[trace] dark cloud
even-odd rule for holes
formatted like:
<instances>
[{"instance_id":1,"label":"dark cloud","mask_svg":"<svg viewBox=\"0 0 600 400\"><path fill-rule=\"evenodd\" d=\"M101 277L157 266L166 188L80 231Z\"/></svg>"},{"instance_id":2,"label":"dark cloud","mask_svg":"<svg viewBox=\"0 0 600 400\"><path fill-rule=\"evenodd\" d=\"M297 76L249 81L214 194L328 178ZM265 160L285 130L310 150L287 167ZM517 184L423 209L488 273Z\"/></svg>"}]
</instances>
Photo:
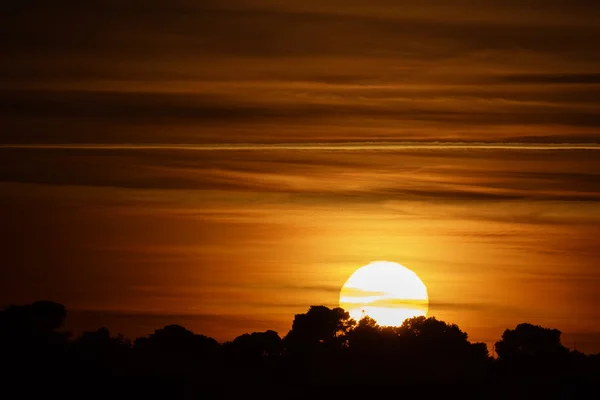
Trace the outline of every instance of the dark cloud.
<instances>
[{"instance_id":1,"label":"dark cloud","mask_svg":"<svg viewBox=\"0 0 600 400\"><path fill-rule=\"evenodd\" d=\"M590 285L595 285L600 283L600 274L595 272L580 272L576 273L570 272L558 272L545 271L541 272L523 274L523 279L532 282L566 282L583 285L587 284ZM600 251L595 251L593 255L595 256L600 255Z\"/></svg>"},{"instance_id":2,"label":"dark cloud","mask_svg":"<svg viewBox=\"0 0 600 400\"><path fill-rule=\"evenodd\" d=\"M262 1L230 2L226 4L211 2L200 2L196 5L189 2L132 2L128 6L101 1L75 5L59 2L50 6L39 4L9 13L3 33L10 34L8 50L15 54L26 54L27 50L49 55L54 52L75 51L79 54L127 55L128 50L142 56L175 54L180 57L192 50L197 54L257 56L294 56L345 55L393 53L427 58L453 55L453 51L506 48L519 48L577 53L592 46L581 39L587 33L598 32L588 20L592 13L570 8L562 11L562 19L557 15L536 19L514 18L517 10L526 15L523 4L513 4L493 12L488 5L474 8L472 4L457 5L455 11L439 1L426 7L417 3L400 5L384 3L354 7L342 2L336 6L292 2L284 6ZM450 46L434 47L445 43Z\"/></svg>"},{"instance_id":3,"label":"dark cloud","mask_svg":"<svg viewBox=\"0 0 600 400\"><path fill-rule=\"evenodd\" d=\"M192 140L196 143L241 140L232 135L215 136L211 129L216 124L251 127L258 136L245 136L246 141L266 139L261 129L286 131L288 126L304 126L307 130L312 126L335 124L343 127L356 118L364 126L376 126L378 121L394 124L442 124L448 127L499 127L552 125L600 129L600 114L591 109L564 108L561 112L556 112L557 106L540 104L500 104L496 107L488 105L476 112L452 104L437 106L435 101L415 102L405 101L397 103L318 102L305 100L278 102L274 99L259 99L232 98L219 95L193 94L37 91L33 92L5 91L0 93L0 118L6 121L7 129L1 133L4 143L36 143L53 142L54 131L59 139L84 143L114 141L122 143L132 141L163 142L174 135L164 133L165 125L174 129L183 125L197 129ZM332 130L330 134L332 138L345 135ZM278 140L279 135L272 135L268 141ZM156 133L157 126L163 126L163 132ZM32 121L37 121L39 126L29 125ZM129 129L136 129L137 133L133 136ZM305 137L310 140L310 129Z\"/></svg>"},{"instance_id":4,"label":"dark cloud","mask_svg":"<svg viewBox=\"0 0 600 400\"><path fill-rule=\"evenodd\" d=\"M329 285L291 285L287 286L284 286L280 289L289 290L293 290L313 292L335 293L339 293L341 288L339 286Z\"/></svg>"},{"instance_id":5,"label":"dark cloud","mask_svg":"<svg viewBox=\"0 0 600 400\"><path fill-rule=\"evenodd\" d=\"M597 166L594 150L583 153L545 150L538 152L529 150L530 161L523 162L523 154L517 151L495 152L488 150L435 150L436 159L421 156L425 151L382 152L373 162L352 152L334 153L315 151L309 153L271 150L248 152L229 150L202 151L168 150L20 149L0 149L4 162L0 167L0 181L53 185L168 190L216 190L230 192L281 193L307 199L313 198L328 202L355 203L382 203L386 201L465 201L476 202L528 200L549 202L557 201L591 202L600 201L600 176L591 171ZM525 170L515 167L498 168L495 164L508 163L518 155ZM347 187L342 177L355 175L355 187ZM575 168L569 165L572 156L577 155L581 167ZM464 156L458 159L452 155L458 151ZM394 167L401 159L404 164L400 167ZM523 217L537 219L532 215Z\"/></svg>"},{"instance_id":6,"label":"dark cloud","mask_svg":"<svg viewBox=\"0 0 600 400\"><path fill-rule=\"evenodd\" d=\"M334 1L325 3L298 1L279 3L268 0L192 1L102 1L76 2L65 0L49 3L35 0L9 5L0 22L0 103L1 141L14 143L59 142L254 142L335 140L438 139L455 138L473 140L486 136L498 141L513 137L568 138L570 142L600 140L598 74L600 59L593 38L600 35L598 5L589 2L489 1L430 2L378 0L374 2Z\"/></svg>"},{"instance_id":7,"label":"dark cloud","mask_svg":"<svg viewBox=\"0 0 600 400\"><path fill-rule=\"evenodd\" d=\"M509 75L502 77L502 81L510 83L539 84L582 84L595 85L600 84L600 73L580 74L567 73L565 74L545 74L541 73L539 74L521 74Z\"/></svg>"},{"instance_id":8,"label":"dark cloud","mask_svg":"<svg viewBox=\"0 0 600 400\"><path fill-rule=\"evenodd\" d=\"M509 314L512 313L518 313L521 309L514 307L506 306L499 303L466 302L447 302L437 301L429 301L429 307L430 313L434 313L437 311L467 311L497 313Z\"/></svg>"}]
</instances>

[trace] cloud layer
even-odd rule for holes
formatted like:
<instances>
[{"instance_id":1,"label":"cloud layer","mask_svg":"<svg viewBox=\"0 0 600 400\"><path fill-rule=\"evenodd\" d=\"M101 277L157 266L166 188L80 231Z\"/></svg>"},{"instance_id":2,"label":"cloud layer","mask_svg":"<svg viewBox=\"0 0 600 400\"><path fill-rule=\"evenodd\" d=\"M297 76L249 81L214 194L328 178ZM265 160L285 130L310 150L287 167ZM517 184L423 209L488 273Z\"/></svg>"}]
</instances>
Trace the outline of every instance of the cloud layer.
<instances>
[{"instance_id":1,"label":"cloud layer","mask_svg":"<svg viewBox=\"0 0 600 400\"><path fill-rule=\"evenodd\" d=\"M4 41L0 56L0 118L3 124L2 143L253 143L426 140L578 142L600 142L600 88L598 74L600 62L594 38L600 35L597 4L589 1L558 1L454 2L451 8L443 1L363 2L348 1L318 2L294 1L284 3L264 0L208 1L131 1L126 5L110 1L93 1L83 4L62 0L49 4L39 1L9 6L2 25Z\"/></svg>"}]
</instances>

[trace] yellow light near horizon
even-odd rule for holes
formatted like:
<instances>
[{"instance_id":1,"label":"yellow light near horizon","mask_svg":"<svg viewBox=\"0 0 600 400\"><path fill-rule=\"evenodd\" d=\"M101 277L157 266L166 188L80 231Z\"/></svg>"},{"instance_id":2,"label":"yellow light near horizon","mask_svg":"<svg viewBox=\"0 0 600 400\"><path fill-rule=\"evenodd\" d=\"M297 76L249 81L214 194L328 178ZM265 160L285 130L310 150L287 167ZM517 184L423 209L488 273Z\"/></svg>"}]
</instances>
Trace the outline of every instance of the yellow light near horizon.
<instances>
[{"instance_id":1,"label":"yellow light near horizon","mask_svg":"<svg viewBox=\"0 0 600 400\"><path fill-rule=\"evenodd\" d=\"M386 261L376 261L358 269L350 276L341 289L339 303L341 307L350 313L351 317L358 321L365 315L376 320L379 325L386 326L400 326L405 319L417 316L426 316L428 311L428 296L426 287L419 277L412 271L397 263Z\"/></svg>"}]
</instances>

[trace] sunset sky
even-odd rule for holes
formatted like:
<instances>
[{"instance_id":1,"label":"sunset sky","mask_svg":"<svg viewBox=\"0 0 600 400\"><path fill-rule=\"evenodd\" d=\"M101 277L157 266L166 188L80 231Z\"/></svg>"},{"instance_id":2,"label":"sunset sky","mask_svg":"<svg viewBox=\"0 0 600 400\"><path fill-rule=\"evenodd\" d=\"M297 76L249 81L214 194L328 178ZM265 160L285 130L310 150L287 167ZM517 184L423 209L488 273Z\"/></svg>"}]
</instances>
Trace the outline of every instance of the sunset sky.
<instances>
[{"instance_id":1,"label":"sunset sky","mask_svg":"<svg viewBox=\"0 0 600 400\"><path fill-rule=\"evenodd\" d=\"M173 322L225 342L245 332L273 329L285 336L295 315L314 305L337 306L341 286L356 269L375 260L395 261L413 270L428 287L430 316L458 324L474 340L492 343L518 323L529 322L563 330L563 345L590 353L600 352L600 55L600 3L596 0L367 1L349 0L163 0L11 1L0 18L0 306L44 299L61 302L70 310L66 325L76 331L104 326L134 338Z\"/></svg>"}]
</instances>

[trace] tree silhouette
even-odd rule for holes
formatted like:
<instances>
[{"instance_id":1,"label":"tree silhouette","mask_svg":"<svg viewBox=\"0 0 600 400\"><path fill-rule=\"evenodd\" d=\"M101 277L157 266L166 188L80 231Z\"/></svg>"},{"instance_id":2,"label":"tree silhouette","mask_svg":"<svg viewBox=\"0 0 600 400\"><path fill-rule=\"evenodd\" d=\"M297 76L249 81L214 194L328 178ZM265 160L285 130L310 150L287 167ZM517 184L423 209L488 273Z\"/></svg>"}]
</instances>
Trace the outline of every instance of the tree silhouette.
<instances>
[{"instance_id":1,"label":"tree silhouette","mask_svg":"<svg viewBox=\"0 0 600 400\"><path fill-rule=\"evenodd\" d=\"M25 305L11 305L0 313L0 370L2 378L16 385L22 385L25 390L31 390L35 387L25 382L33 376L36 380L36 385L44 386L50 390L60 385L59 379L63 371L68 365L67 359L68 337L67 333L58 331L63 325L66 315L66 308L61 304L49 301L40 301Z\"/></svg>"},{"instance_id":2,"label":"tree silhouette","mask_svg":"<svg viewBox=\"0 0 600 400\"><path fill-rule=\"evenodd\" d=\"M128 353L131 348L131 342L122 336L112 337L108 329L104 327L92 332L85 332L79 337L73 341L72 348L75 356L79 360L88 364L93 364L92 367L98 366L104 368L121 364L126 361Z\"/></svg>"},{"instance_id":3,"label":"tree silhouette","mask_svg":"<svg viewBox=\"0 0 600 400\"><path fill-rule=\"evenodd\" d=\"M561 344L561 331L557 329L551 329L527 323L518 324L515 329L509 329L505 330L500 341L495 343L495 350L501 360L505 361L512 370L521 373L532 373L530 374L557 372L556 369L560 366L566 366L566 360L569 356L569 350Z\"/></svg>"},{"instance_id":4,"label":"tree silhouette","mask_svg":"<svg viewBox=\"0 0 600 400\"><path fill-rule=\"evenodd\" d=\"M424 388L441 387L464 396L487 397L489 387L497 398L510 397L517 393L574 398L586 387L600 384L600 355L588 355L575 351L571 352L560 343L560 331L524 323L505 331L496 345L498 360L490 359L485 343L470 343L467 334L457 326L434 318L417 317L405 320L399 327L380 327L373 318L365 317L356 323L344 309L312 305L305 314L296 314L291 329L283 340L272 330L244 334L225 344L177 325L168 325L134 341L134 345L122 336L112 336L107 328L84 333L71 341L60 329L66 315L66 307L52 302L37 302L29 305L11 306L0 312L0 360L3 394L16 390L20 398L36 398L52 393L61 393L62 398L89 398L92 391L101 398L200 398L212 384L218 384L221 398L233 397L241 387L248 394L287 396L304 386L316 383L335 384L337 396L350 397L357 384L386 385L392 383L401 387L405 396L412 387L422 396Z\"/></svg>"},{"instance_id":5,"label":"tree silhouette","mask_svg":"<svg viewBox=\"0 0 600 400\"><path fill-rule=\"evenodd\" d=\"M153 353L157 353L196 358L214 357L217 353L220 345L215 339L199 334L195 334L187 329L179 325L169 325L157 330L146 338L137 339L134 343L134 348Z\"/></svg>"},{"instance_id":6,"label":"tree silhouette","mask_svg":"<svg viewBox=\"0 0 600 400\"><path fill-rule=\"evenodd\" d=\"M0 313L0 347L6 357L17 356L20 361L41 363L52 362L66 347L68 337L67 333L57 331L63 326L67 311L63 305L49 301L39 301L32 304L20 306L12 305Z\"/></svg>"},{"instance_id":7,"label":"tree silhouette","mask_svg":"<svg viewBox=\"0 0 600 400\"><path fill-rule=\"evenodd\" d=\"M12 305L0 313L0 333L24 337L41 337L50 336L54 334L56 330L63 326L66 315L66 309L64 305L49 301L38 301L28 305Z\"/></svg>"},{"instance_id":8,"label":"tree silhouette","mask_svg":"<svg viewBox=\"0 0 600 400\"><path fill-rule=\"evenodd\" d=\"M230 354L237 358L246 359L256 359L265 356L273 356L280 355L282 351L282 340L276 331L269 330L265 332L256 332L249 334L244 334L236 338L231 342L226 344L227 350Z\"/></svg>"},{"instance_id":9,"label":"tree silhouette","mask_svg":"<svg viewBox=\"0 0 600 400\"><path fill-rule=\"evenodd\" d=\"M287 350L293 353L304 352L311 352L326 349L338 349L344 346L346 342L346 333L357 323L351 319L349 313L340 308L329 309L327 306L311 306L306 314L297 314L294 319L292 328L284 339L285 345Z\"/></svg>"},{"instance_id":10,"label":"tree silhouette","mask_svg":"<svg viewBox=\"0 0 600 400\"><path fill-rule=\"evenodd\" d=\"M398 338L397 327L380 327L375 320L368 316L365 316L347 333L348 345L353 354L363 356L370 355L374 355L378 357L384 356L383 352L389 354L393 351L394 344L398 342Z\"/></svg>"},{"instance_id":11,"label":"tree silhouette","mask_svg":"<svg viewBox=\"0 0 600 400\"><path fill-rule=\"evenodd\" d=\"M413 350L417 352L416 356L423 358L455 357L465 353L465 352L472 344L467 340L469 336L456 325L437 320L435 317L427 318L423 316L406 319L397 331L398 335L402 338L407 351Z\"/></svg>"},{"instance_id":12,"label":"tree silhouette","mask_svg":"<svg viewBox=\"0 0 600 400\"><path fill-rule=\"evenodd\" d=\"M351 331L347 334L348 342L350 348L356 348L371 347L375 341L379 340L382 330L375 320L368 316L366 316L361 319Z\"/></svg>"},{"instance_id":13,"label":"tree silhouette","mask_svg":"<svg viewBox=\"0 0 600 400\"><path fill-rule=\"evenodd\" d=\"M534 325L527 323L518 324L515 329L509 329L505 330L500 341L495 343L495 348L499 358L504 360L519 359L519 358L546 357L565 354L569 350L561 344L561 331L557 329L544 328L538 325Z\"/></svg>"}]
</instances>

